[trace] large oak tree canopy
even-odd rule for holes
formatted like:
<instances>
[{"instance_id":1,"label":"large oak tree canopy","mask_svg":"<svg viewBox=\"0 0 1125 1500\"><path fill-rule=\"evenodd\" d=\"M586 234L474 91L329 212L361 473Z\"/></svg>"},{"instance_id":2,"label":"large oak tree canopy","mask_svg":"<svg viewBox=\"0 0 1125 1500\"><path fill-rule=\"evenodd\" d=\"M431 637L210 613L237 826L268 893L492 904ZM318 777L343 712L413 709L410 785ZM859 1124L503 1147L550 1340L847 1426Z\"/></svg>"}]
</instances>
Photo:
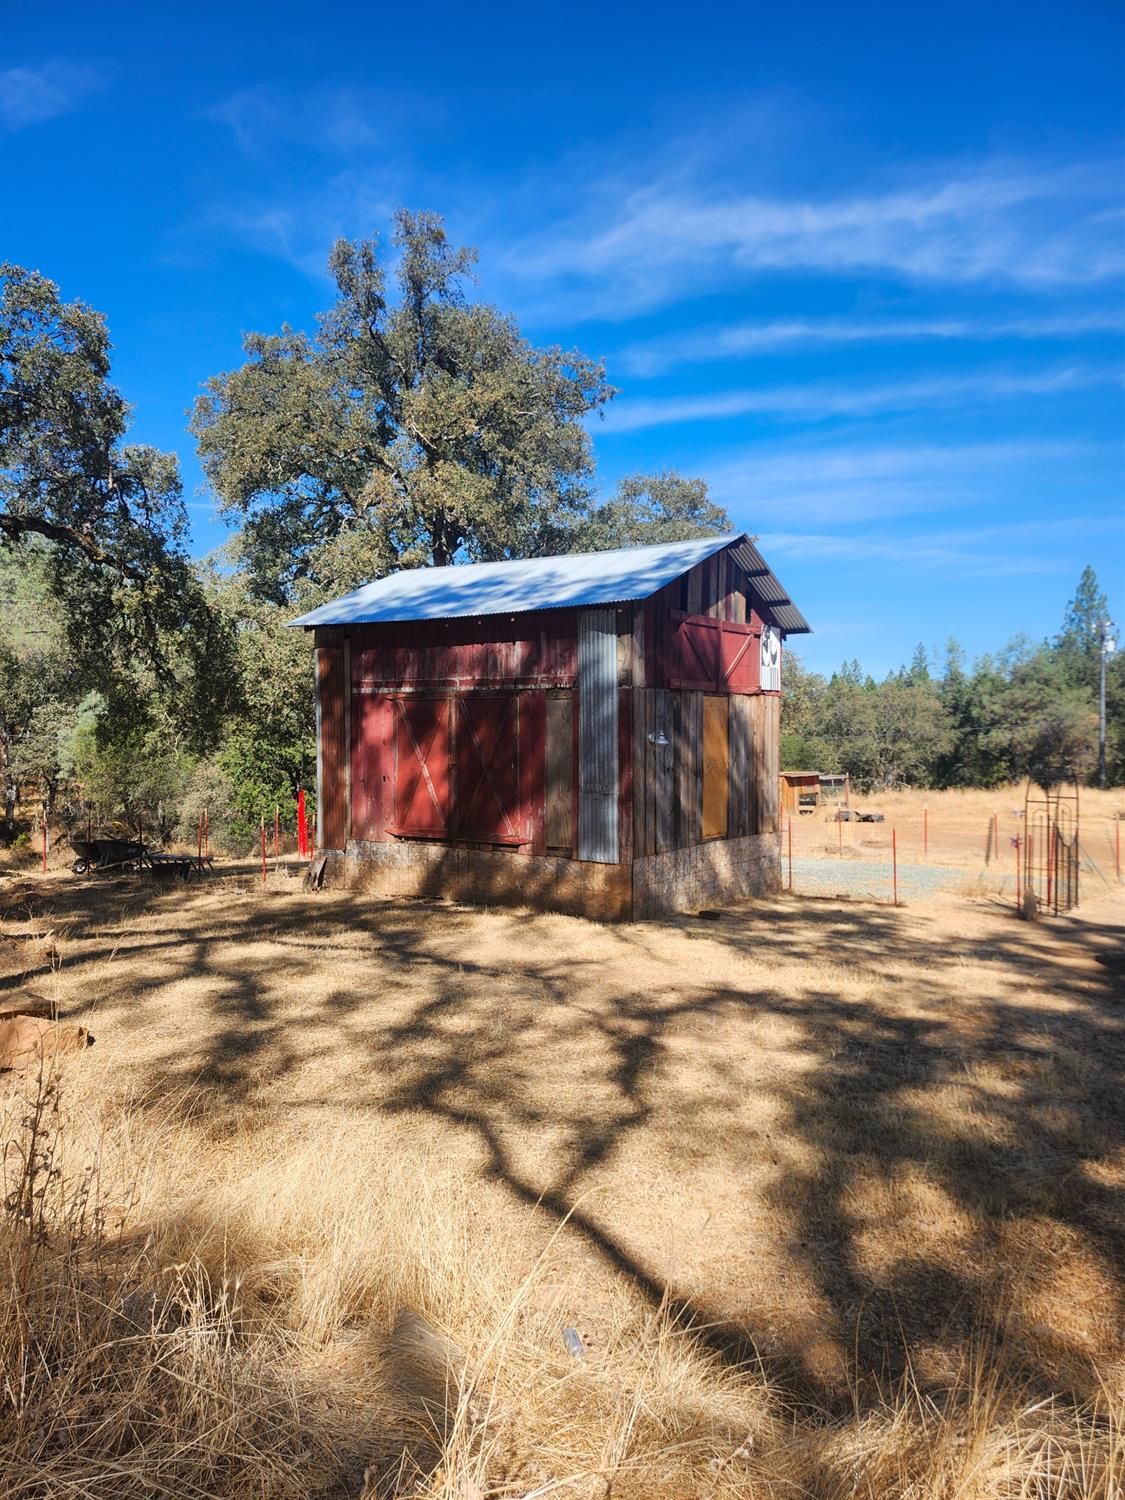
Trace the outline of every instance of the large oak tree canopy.
<instances>
[{"instance_id":1,"label":"large oak tree canopy","mask_svg":"<svg viewBox=\"0 0 1125 1500\"><path fill-rule=\"evenodd\" d=\"M222 630L214 612L208 608L187 551L188 528L176 457L145 445L128 445L129 408L110 380L110 341L103 317L81 302L62 302L56 285L39 273L6 263L0 266L0 546L44 571L50 593L60 606L72 662L92 681L109 680L117 666L125 677L141 659L182 703L212 704L214 675L205 668L221 645Z\"/></svg>"},{"instance_id":2,"label":"large oak tree canopy","mask_svg":"<svg viewBox=\"0 0 1125 1500\"><path fill-rule=\"evenodd\" d=\"M337 241L328 266L339 296L313 338L287 327L274 335L250 334L245 340L246 364L209 381L193 412L201 460L228 516L239 521L242 559L263 596L283 602L302 581L337 592L396 567L539 553L588 516L593 470L591 443L581 420L613 395L600 362L556 348L537 349L522 337L513 319L464 296L477 254L450 246L439 216L399 211L394 238L396 299L390 301L377 241Z\"/></svg>"},{"instance_id":3,"label":"large oak tree canopy","mask_svg":"<svg viewBox=\"0 0 1125 1500\"><path fill-rule=\"evenodd\" d=\"M140 585L167 549L183 550L186 522L175 459L146 446L124 446L129 408L109 382L109 338L102 316L79 302L62 303L56 286L40 274L8 264L0 265L0 537L12 544L37 535L71 554L107 568Z\"/></svg>"}]
</instances>

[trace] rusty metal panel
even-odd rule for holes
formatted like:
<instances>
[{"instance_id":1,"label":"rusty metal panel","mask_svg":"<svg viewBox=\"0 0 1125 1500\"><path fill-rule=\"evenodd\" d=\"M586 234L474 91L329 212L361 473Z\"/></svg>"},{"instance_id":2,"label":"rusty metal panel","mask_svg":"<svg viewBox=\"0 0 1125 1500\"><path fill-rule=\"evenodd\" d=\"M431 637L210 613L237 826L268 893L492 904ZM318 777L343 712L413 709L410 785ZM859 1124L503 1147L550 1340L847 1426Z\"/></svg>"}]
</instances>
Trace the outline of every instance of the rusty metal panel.
<instances>
[{"instance_id":1,"label":"rusty metal panel","mask_svg":"<svg viewBox=\"0 0 1125 1500\"><path fill-rule=\"evenodd\" d=\"M612 609L586 609L579 612L578 623L579 774L578 853L581 860L608 863L618 862L618 705L616 612Z\"/></svg>"}]
</instances>

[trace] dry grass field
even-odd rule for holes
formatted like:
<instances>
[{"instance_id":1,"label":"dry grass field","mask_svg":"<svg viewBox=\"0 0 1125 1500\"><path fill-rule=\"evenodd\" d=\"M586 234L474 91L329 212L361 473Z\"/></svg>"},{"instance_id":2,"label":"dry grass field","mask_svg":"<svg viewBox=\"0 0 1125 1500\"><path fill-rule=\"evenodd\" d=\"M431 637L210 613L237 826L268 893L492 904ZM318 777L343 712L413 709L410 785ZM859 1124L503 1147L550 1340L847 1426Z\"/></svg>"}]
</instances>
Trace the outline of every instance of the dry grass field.
<instances>
[{"instance_id":1,"label":"dry grass field","mask_svg":"<svg viewBox=\"0 0 1125 1500\"><path fill-rule=\"evenodd\" d=\"M228 877L184 889L13 872L0 876L0 1001L29 984L95 1033L97 1043L46 1081L0 1074L7 1193L0 1340L0 1491L11 1497L529 1497L964 1500L1125 1495L1122 1273L1125 1262L1125 914L1119 892L1101 894L1071 916L1027 925L996 901L951 896L904 908L780 898L707 919L602 927L578 919L302 892L297 879ZM566 1328L582 1337L582 1358L567 1351Z\"/></svg>"},{"instance_id":2,"label":"dry grass field","mask_svg":"<svg viewBox=\"0 0 1125 1500\"><path fill-rule=\"evenodd\" d=\"M821 845L826 852L833 852L840 833L845 851L888 850L891 829L896 829L900 856L907 862L922 859L979 871L1010 873L1015 854L1009 851L1011 838L1025 835L1025 786L1016 784L988 790L957 789L926 793L909 789L851 796L852 809L882 813L885 820L882 824L845 824L841 830L834 821L836 806L826 806L817 813L794 820L804 846ZM1089 892L1103 891L1116 875L1117 821L1125 818L1125 791L1082 788L1079 799L1081 843L1091 878ZM995 814L1001 847L1000 856L986 867L990 821Z\"/></svg>"}]
</instances>

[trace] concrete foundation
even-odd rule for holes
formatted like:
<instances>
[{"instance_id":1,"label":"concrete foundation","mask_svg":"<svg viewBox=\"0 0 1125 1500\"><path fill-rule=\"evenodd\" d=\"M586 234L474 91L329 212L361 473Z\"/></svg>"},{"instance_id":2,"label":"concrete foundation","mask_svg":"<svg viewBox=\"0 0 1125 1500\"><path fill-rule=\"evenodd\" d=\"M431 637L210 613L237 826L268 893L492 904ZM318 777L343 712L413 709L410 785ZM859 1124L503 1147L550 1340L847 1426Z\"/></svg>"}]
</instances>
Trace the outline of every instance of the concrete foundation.
<instances>
[{"instance_id":1,"label":"concrete foundation","mask_svg":"<svg viewBox=\"0 0 1125 1500\"><path fill-rule=\"evenodd\" d=\"M425 843L351 843L345 852L327 851L326 884L382 896L441 897L467 903L507 905L562 912L604 921L639 920L707 906L716 907L779 890L782 883L777 835L765 834L708 843L613 865L500 851L460 849Z\"/></svg>"}]
</instances>

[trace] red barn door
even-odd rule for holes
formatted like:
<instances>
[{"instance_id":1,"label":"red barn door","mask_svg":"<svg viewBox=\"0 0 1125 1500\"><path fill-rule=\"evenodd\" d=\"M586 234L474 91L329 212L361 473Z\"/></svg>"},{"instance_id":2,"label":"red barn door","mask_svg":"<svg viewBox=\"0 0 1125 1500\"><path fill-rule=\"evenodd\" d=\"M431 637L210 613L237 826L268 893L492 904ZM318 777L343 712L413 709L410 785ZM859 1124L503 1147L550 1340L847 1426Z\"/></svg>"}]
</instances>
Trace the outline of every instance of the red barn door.
<instances>
[{"instance_id":1,"label":"red barn door","mask_svg":"<svg viewBox=\"0 0 1125 1500\"><path fill-rule=\"evenodd\" d=\"M538 724L539 744L526 746L529 761L521 784L520 728L521 700L518 693L488 694L474 693L436 698L405 696L388 699L394 718L394 812L389 832L402 836L515 844L542 841L542 694L526 694L529 729Z\"/></svg>"},{"instance_id":2,"label":"red barn door","mask_svg":"<svg viewBox=\"0 0 1125 1500\"><path fill-rule=\"evenodd\" d=\"M419 836L444 837L450 833L450 724L452 699L402 698L394 699L395 723L395 832Z\"/></svg>"},{"instance_id":3,"label":"red barn door","mask_svg":"<svg viewBox=\"0 0 1125 1500\"><path fill-rule=\"evenodd\" d=\"M519 713L518 694L511 693L493 696L471 695L454 698L455 730L455 835L463 838L497 842L517 841L522 836L518 768Z\"/></svg>"}]
</instances>

